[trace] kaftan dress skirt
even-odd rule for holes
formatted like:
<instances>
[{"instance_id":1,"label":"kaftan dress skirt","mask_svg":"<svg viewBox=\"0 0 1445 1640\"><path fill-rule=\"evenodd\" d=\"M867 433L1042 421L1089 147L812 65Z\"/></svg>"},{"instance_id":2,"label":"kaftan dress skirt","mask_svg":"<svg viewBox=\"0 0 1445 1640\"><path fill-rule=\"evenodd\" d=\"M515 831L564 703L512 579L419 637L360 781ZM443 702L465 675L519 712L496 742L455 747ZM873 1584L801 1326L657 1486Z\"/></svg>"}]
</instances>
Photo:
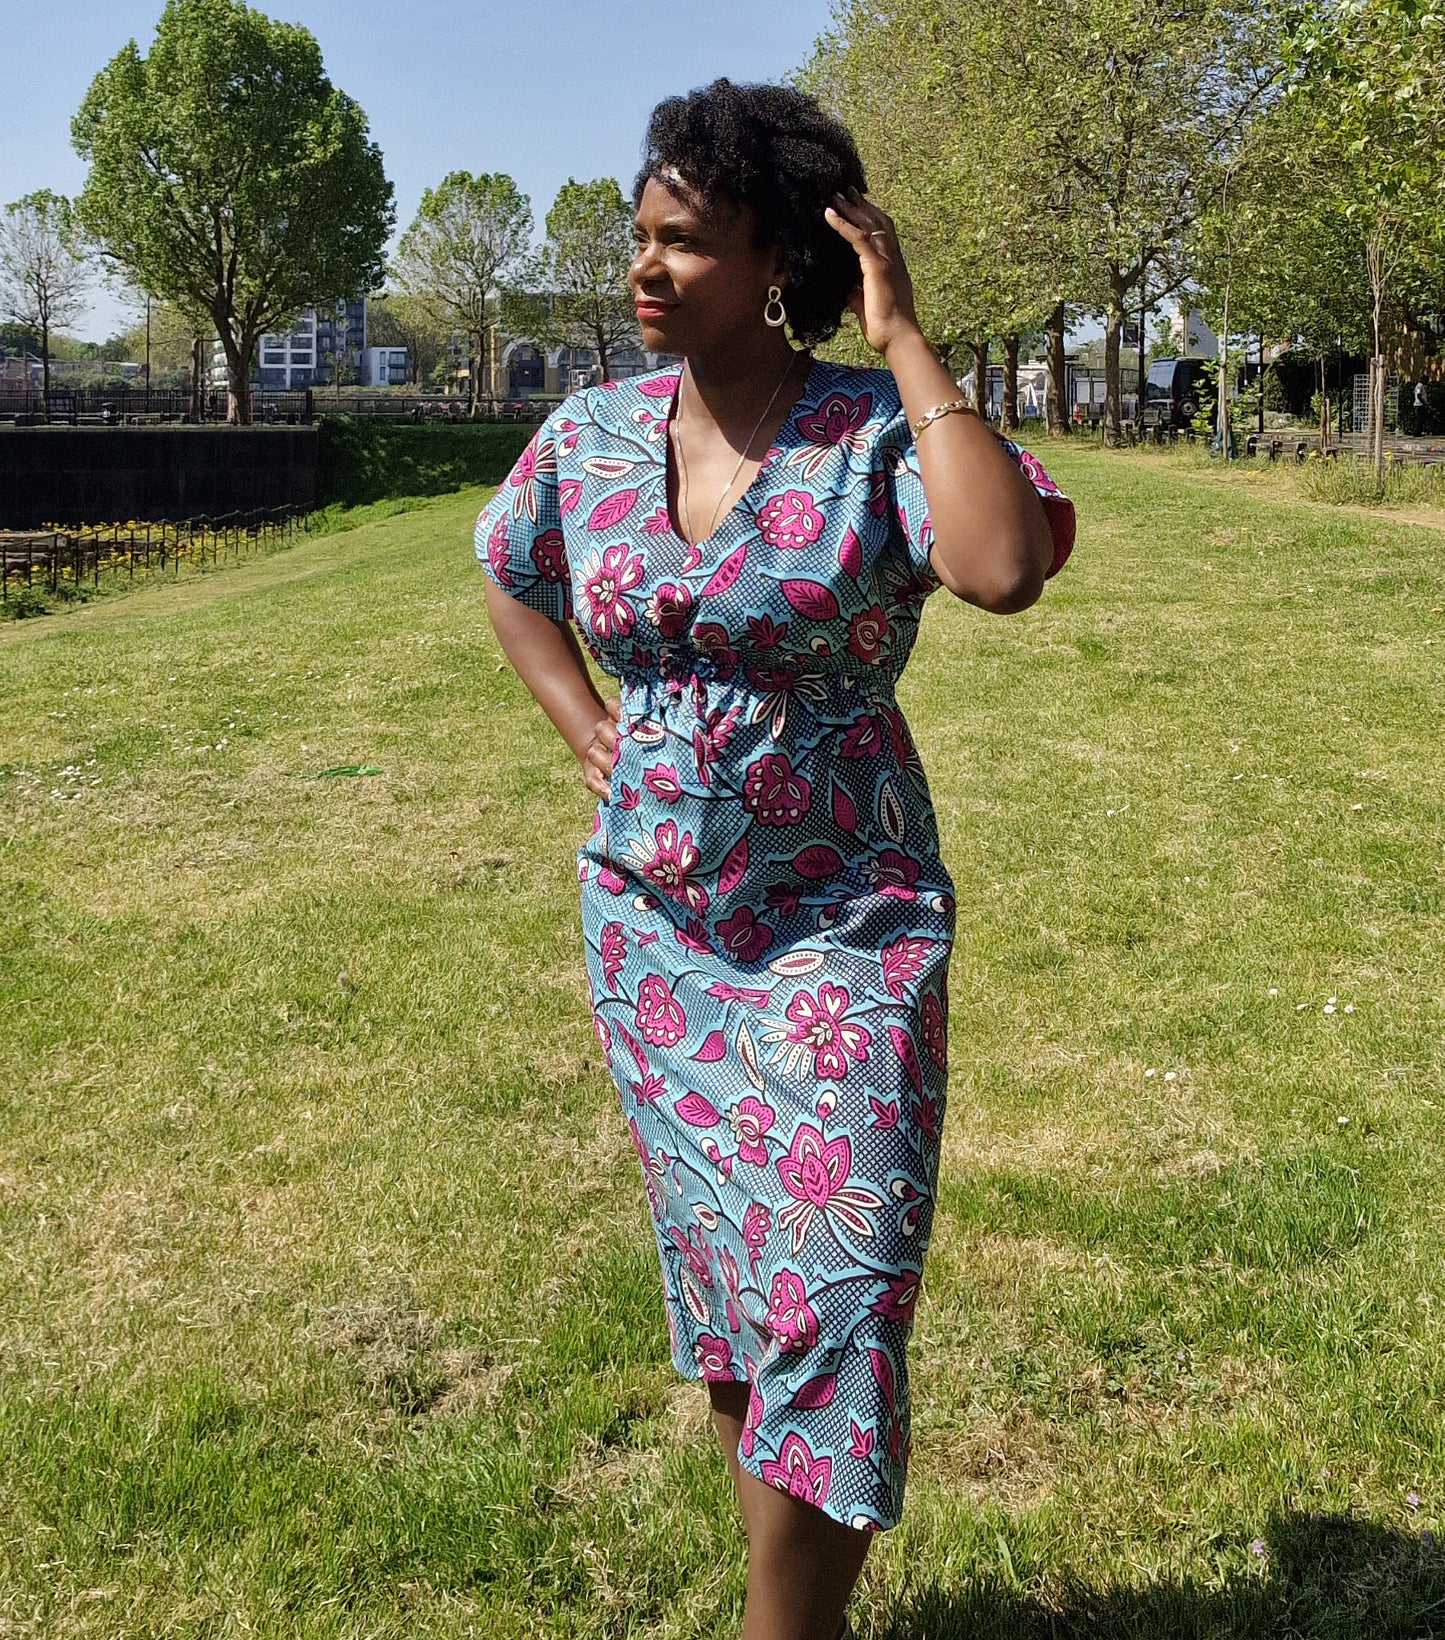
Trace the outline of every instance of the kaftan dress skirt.
<instances>
[{"instance_id":1,"label":"kaftan dress skirt","mask_svg":"<svg viewBox=\"0 0 1445 1640\"><path fill-rule=\"evenodd\" d=\"M946 1089L947 973L956 909L923 769L894 693L928 594L939 584L927 558L931 537L912 439L891 373L817 362L754 482L707 542L690 546L672 529L666 501L666 428L678 380L670 371L573 394L546 422L477 522L477 554L496 585L556 620L572 620L594 657L617 681L623 709L610 789L578 854L591 1007L642 1169L657 1238L674 1363L684 1376L751 1384L740 1462L748 1472L861 1529L885 1529L899 1520L910 1441L906 1347L931 1226ZM1028 454L1006 443L1046 502L1060 566L1073 540L1073 510Z\"/></svg>"}]
</instances>

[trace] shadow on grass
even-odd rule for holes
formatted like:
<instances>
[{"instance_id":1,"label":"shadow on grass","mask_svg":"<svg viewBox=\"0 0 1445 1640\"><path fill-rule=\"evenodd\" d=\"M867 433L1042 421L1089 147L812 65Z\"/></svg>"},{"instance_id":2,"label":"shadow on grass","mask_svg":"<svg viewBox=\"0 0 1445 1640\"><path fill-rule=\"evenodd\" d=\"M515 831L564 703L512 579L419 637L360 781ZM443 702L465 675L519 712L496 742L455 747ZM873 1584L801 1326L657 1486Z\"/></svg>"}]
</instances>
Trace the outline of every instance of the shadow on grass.
<instances>
[{"instance_id":1,"label":"shadow on grass","mask_svg":"<svg viewBox=\"0 0 1445 1640\"><path fill-rule=\"evenodd\" d=\"M1276 1517L1265 1531L1260 1577L1214 1589L1190 1583L1160 1583L1141 1588L1095 1588L1075 1582L1047 1604L994 1577L960 1588L918 1584L874 1632L874 1640L1062 1640L1079 1635L1114 1640L1336 1640L1432 1640L1445 1634L1445 1549L1427 1534L1409 1534L1347 1516L1293 1514Z\"/></svg>"}]
</instances>

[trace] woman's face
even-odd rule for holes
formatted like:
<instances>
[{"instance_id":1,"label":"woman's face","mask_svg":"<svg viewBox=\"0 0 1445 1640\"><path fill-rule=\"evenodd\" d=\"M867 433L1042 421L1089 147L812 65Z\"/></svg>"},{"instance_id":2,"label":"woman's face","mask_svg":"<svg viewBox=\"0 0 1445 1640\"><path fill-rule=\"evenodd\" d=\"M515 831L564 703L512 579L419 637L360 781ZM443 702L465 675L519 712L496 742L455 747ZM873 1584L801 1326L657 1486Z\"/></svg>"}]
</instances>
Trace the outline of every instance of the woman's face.
<instances>
[{"instance_id":1,"label":"woman's face","mask_svg":"<svg viewBox=\"0 0 1445 1640\"><path fill-rule=\"evenodd\" d=\"M702 356L736 342L743 334L764 329L763 312L770 284L781 284L775 248L758 249L754 240L755 214L746 206L708 211L686 189L676 194L654 178L647 181L634 221L635 255L628 272L645 348L685 356Z\"/></svg>"}]
</instances>

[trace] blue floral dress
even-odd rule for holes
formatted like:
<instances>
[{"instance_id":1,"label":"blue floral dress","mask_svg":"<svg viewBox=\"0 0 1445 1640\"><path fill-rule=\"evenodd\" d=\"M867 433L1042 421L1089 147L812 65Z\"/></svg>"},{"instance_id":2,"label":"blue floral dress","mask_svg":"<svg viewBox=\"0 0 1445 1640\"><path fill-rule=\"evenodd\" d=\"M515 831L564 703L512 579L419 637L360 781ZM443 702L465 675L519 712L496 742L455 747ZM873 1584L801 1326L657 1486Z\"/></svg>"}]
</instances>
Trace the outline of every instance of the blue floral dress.
<instances>
[{"instance_id":1,"label":"blue floral dress","mask_svg":"<svg viewBox=\"0 0 1445 1640\"><path fill-rule=\"evenodd\" d=\"M477 522L476 552L496 585L557 621L572 620L597 663L617 680L623 709L610 789L578 854L591 1009L635 1144L656 1229L675 1365L684 1376L752 1385L740 1461L750 1473L861 1529L898 1522L910 1441L906 1346L930 1232L946 1089L947 978L955 905L923 769L894 691L937 578L929 563L930 527L909 426L891 373L817 362L755 480L706 542L689 546L672 527L666 499L667 424L678 384L674 371L575 393L546 422ZM1059 567L1073 542L1073 510L1030 456L1009 444L1049 509Z\"/></svg>"}]
</instances>

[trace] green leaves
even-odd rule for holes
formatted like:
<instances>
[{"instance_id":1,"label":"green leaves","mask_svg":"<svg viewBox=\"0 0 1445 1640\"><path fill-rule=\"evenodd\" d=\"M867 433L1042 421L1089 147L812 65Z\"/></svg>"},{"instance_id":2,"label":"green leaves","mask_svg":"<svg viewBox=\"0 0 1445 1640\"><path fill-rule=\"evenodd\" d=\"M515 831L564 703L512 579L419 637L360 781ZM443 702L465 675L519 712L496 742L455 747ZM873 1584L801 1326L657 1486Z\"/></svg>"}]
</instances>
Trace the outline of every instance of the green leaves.
<instances>
[{"instance_id":1,"label":"green leaves","mask_svg":"<svg viewBox=\"0 0 1445 1640\"><path fill-rule=\"evenodd\" d=\"M424 193L416 216L401 240L393 271L402 291L420 301L441 325L464 332L480 344L494 317L499 288L518 267L527 250L532 229L531 203L506 173L472 173L458 169Z\"/></svg>"},{"instance_id":2,"label":"green leaves","mask_svg":"<svg viewBox=\"0 0 1445 1640\"><path fill-rule=\"evenodd\" d=\"M633 212L614 178L579 183L571 178L562 186L546 218L547 240L529 271L533 292L529 314L533 324L528 333L549 344L593 349L604 363L617 350L640 341L628 276L633 250Z\"/></svg>"},{"instance_id":3,"label":"green leaves","mask_svg":"<svg viewBox=\"0 0 1445 1640\"><path fill-rule=\"evenodd\" d=\"M209 314L225 345L233 386L243 403L256 339L306 307L332 304L373 287L381 279L384 246L393 224L392 190L362 109L327 79L315 38L301 26L275 22L237 0L168 0L146 57L132 41L96 76L71 126L75 146L91 167L76 208L86 230L138 288L185 309Z\"/></svg>"}]
</instances>

